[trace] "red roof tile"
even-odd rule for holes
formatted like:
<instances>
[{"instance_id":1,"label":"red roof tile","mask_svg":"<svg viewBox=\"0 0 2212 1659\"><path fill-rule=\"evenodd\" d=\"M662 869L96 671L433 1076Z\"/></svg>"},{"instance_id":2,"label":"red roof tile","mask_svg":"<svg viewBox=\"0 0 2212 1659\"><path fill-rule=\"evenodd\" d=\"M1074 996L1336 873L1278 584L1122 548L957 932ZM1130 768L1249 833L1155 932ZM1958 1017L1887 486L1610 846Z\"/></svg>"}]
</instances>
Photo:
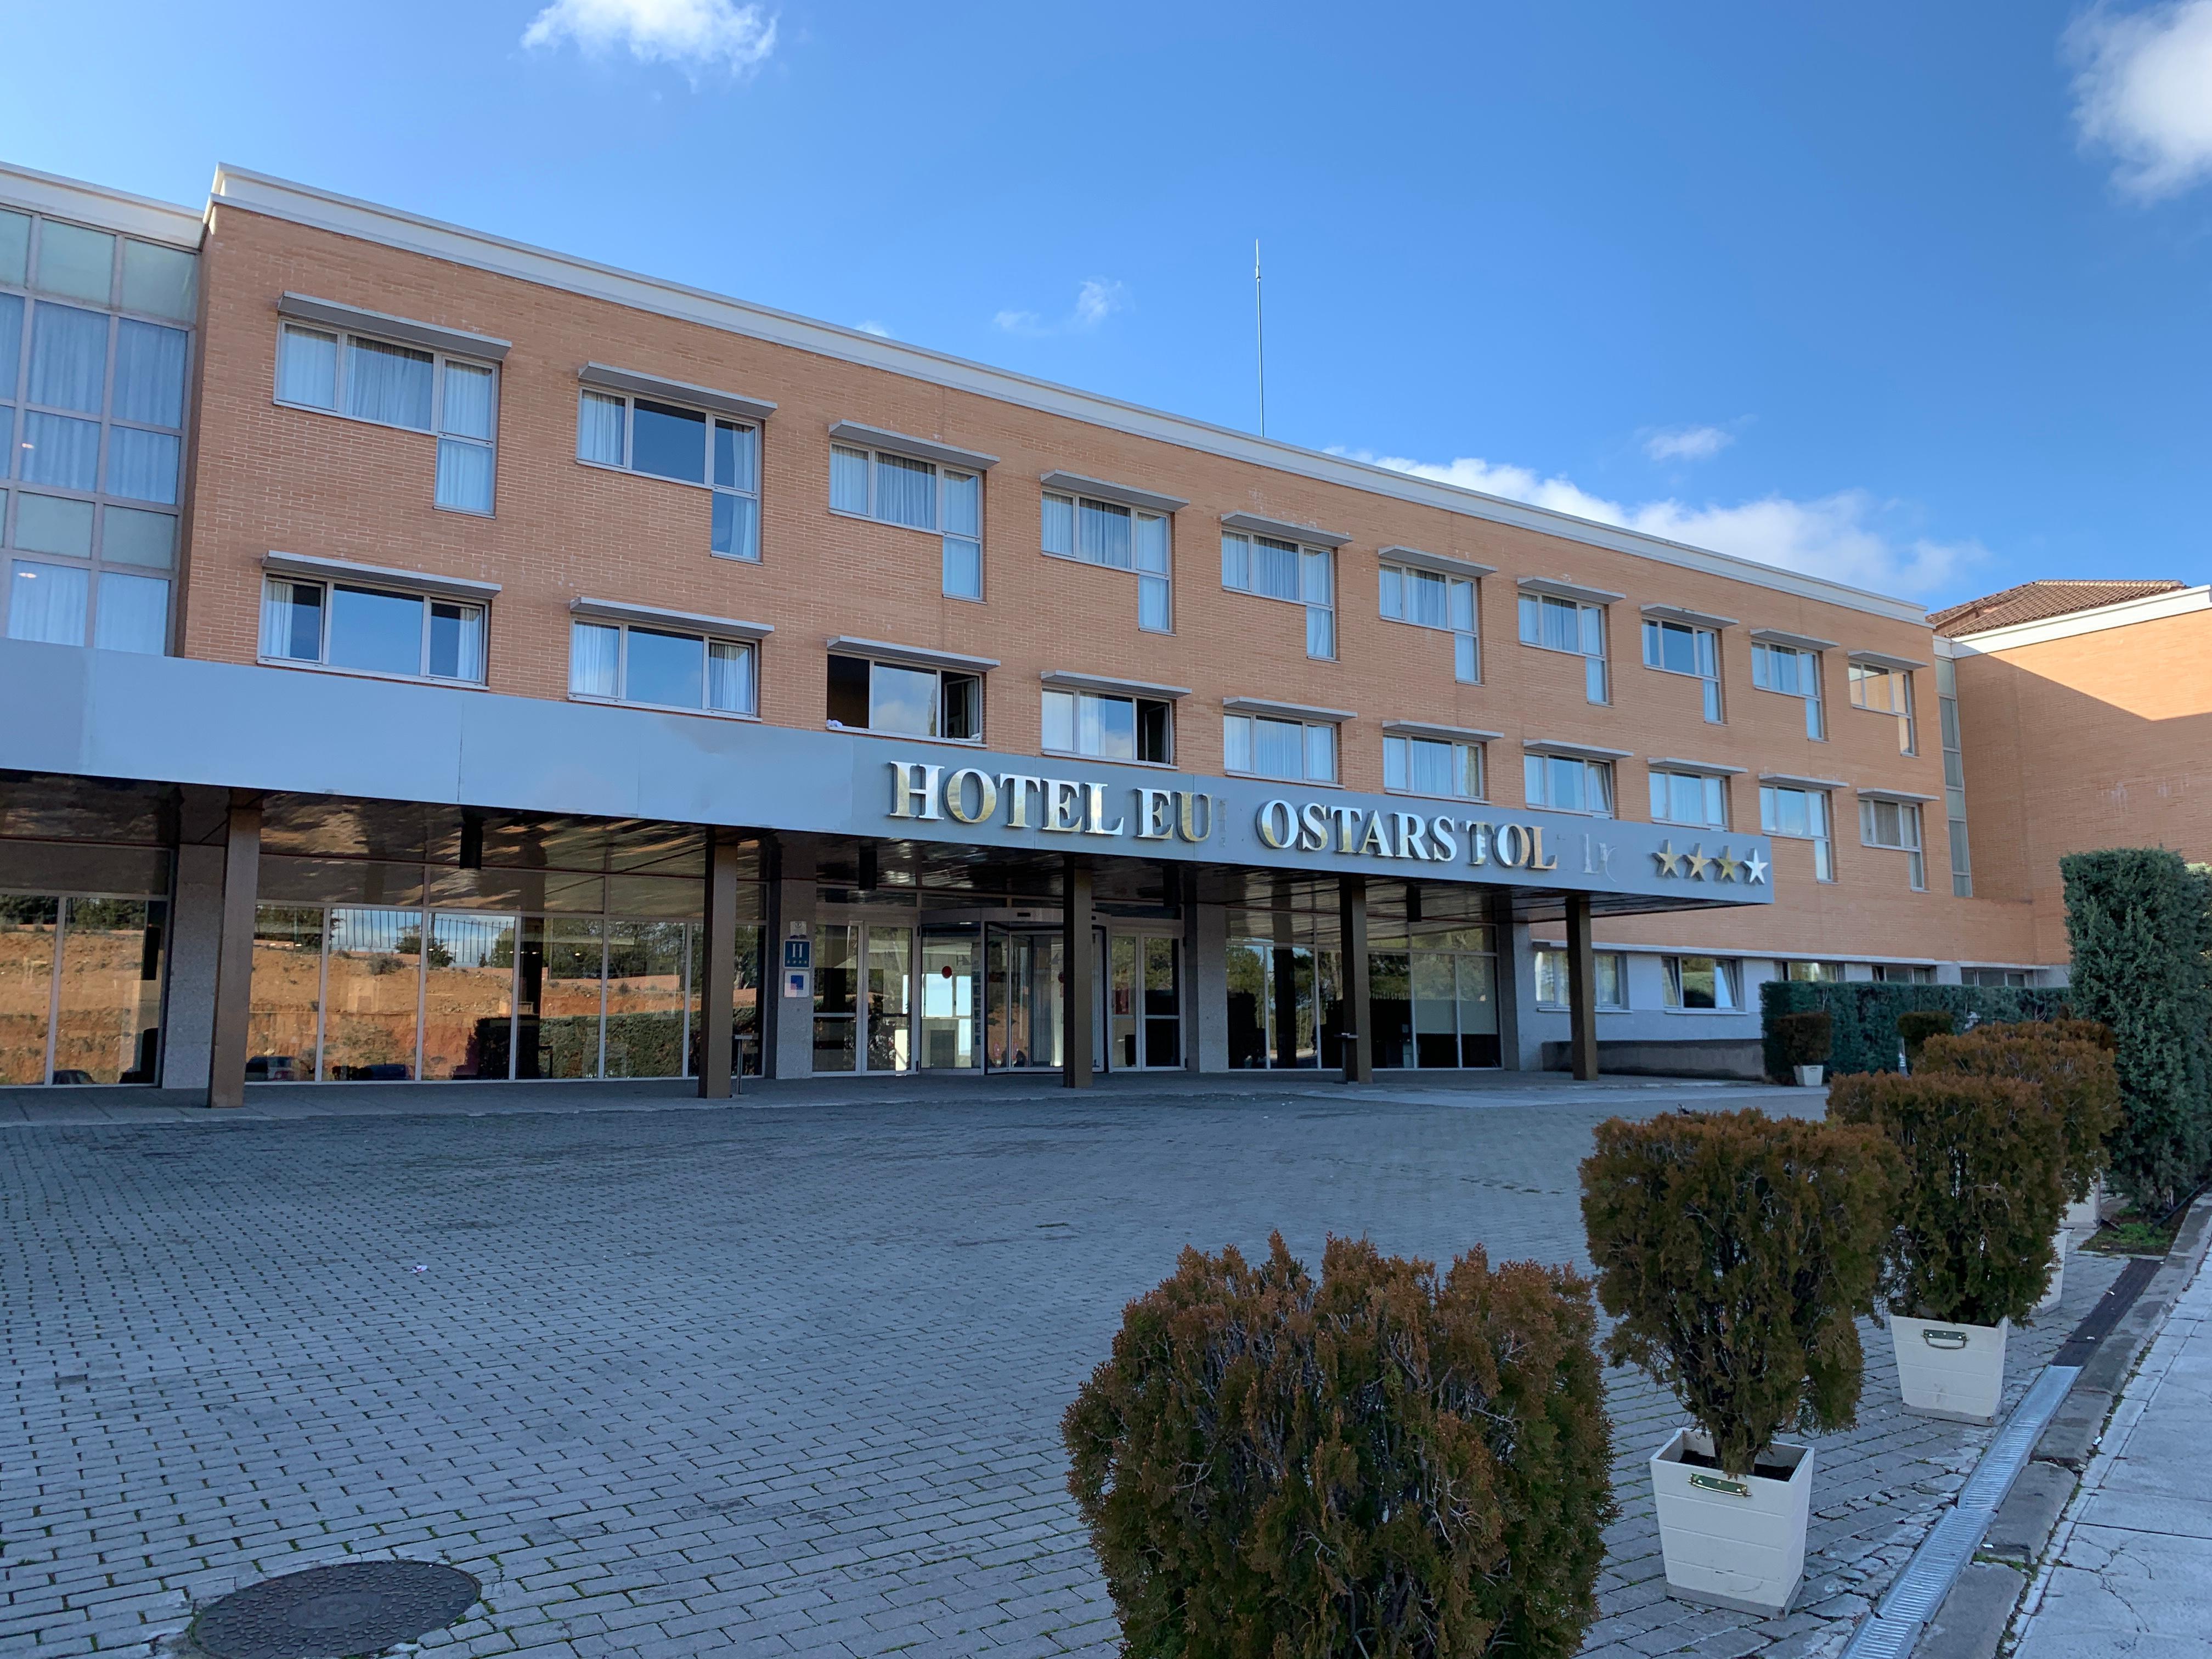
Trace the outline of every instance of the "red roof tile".
<instances>
[{"instance_id":1,"label":"red roof tile","mask_svg":"<svg viewBox=\"0 0 2212 1659\"><path fill-rule=\"evenodd\" d=\"M2176 580L2033 580L1932 613L1929 620L1936 633L1956 636L2063 616L2116 603L2181 590L2185 585Z\"/></svg>"}]
</instances>

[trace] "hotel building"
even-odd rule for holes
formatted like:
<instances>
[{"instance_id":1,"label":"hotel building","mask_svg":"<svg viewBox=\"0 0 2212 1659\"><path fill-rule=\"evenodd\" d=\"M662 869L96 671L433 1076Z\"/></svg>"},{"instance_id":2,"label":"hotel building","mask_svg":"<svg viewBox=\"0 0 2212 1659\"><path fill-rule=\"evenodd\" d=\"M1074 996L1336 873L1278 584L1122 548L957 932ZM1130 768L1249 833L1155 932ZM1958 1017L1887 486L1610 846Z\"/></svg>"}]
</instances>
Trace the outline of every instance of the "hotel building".
<instances>
[{"instance_id":1,"label":"hotel building","mask_svg":"<svg viewBox=\"0 0 2212 1659\"><path fill-rule=\"evenodd\" d=\"M1939 635L1917 605L1169 415L230 167L199 212L0 167L0 565L9 582L0 721L0 1083L151 1084L228 1104L258 1085L669 1077L722 1093L732 1066L771 1076L1285 1067L1756 1070L1757 987L1770 977L2046 980L2063 969L2048 895L2073 819L2032 830L2051 798L2024 790L2062 714L2069 757L2102 742L2094 689L2048 712L2020 689L2054 653L2091 685L2098 671L2076 636ZM1983 687L2013 711L1979 751Z\"/></svg>"}]
</instances>

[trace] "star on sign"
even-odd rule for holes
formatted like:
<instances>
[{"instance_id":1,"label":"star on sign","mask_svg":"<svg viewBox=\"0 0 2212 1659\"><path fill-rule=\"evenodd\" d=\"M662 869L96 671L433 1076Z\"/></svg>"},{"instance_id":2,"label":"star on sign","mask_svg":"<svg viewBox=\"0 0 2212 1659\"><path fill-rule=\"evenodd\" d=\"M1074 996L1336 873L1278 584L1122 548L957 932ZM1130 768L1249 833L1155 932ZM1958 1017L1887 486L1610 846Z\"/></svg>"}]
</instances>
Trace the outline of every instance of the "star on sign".
<instances>
[{"instance_id":1,"label":"star on sign","mask_svg":"<svg viewBox=\"0 0 2212 1659\"><path fill-rule=\"evenodd\" d=\"M1714 879L1724 881L1740 880L1744 861L1733 858L1728 847L1723 845L1714 861L1717 872Z\"/></svg>"},{"instance_id":2,"label":"star on sign","mask_svg":"<svg viewBox=\"0 0 2212 1659\"><path fill-rule=\"evenodd\" d=\"M1765 884L1766 878L1766 872L1770 867L1769 862L1761 857L1754 849L1745 861L1747 873L1745 879L1751 884Z\"/></svg>"},{"instance_id":3,"label":"star on sign","mask_svg":"<svg viewBox=\"0 0 2212 1659\"><path fill-rule=\"evenodd\" d=\"M1673 850L1670 839L1662 842L1661 848L1651 854L1656 864L1658 873L1662 878L1678 875L1677 860L1680 856Z\"/></svg>"},{"instance_id":4,"label":"star on sign","mask_svg":"<svg viewBox=\"0 0 2212 1659\"><path fill-rule=\"evenodd\" d=\"M1686 868L1686 874L1690 879L1711 879L1705 873L1707 867L1716 861L1709 856L1702 854L1702 842L1697 844L1688 852L1681 855Z\"/></svg>"}]
</instances>

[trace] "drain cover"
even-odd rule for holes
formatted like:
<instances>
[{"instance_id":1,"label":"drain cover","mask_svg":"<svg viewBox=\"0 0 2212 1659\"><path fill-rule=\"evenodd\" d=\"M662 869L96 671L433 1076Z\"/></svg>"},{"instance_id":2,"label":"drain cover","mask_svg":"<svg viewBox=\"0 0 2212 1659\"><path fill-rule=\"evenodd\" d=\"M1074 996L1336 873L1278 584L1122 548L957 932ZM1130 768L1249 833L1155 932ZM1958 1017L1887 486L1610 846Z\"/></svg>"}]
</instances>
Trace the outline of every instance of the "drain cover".
<instances>
[{"instance_id":1,"label":"drain cover","mask_svg":"<svg viewBox=\"0 0 2212 1659\"><path fill-rule=\"evenodd\" d=\"M246 1587L213 1602L198 1614L191 1628L192 1641L214 1659L341 1659L371 1654L454 1622L477 1600L482 1586L468 1574L441 1564L412 1560L383 1560L343 1564L306 1570Z\"/></svg>"}]
</instances>

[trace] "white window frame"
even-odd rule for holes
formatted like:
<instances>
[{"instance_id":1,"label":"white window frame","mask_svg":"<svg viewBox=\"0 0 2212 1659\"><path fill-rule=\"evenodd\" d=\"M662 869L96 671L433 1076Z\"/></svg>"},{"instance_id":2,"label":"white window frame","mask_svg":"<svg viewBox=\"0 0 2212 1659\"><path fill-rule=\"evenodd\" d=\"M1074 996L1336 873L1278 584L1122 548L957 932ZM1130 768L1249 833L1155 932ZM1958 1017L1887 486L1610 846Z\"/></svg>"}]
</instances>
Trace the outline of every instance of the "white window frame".
<instances>
[{"instance_id":1,"label":"white window frame","mask_svg":"<svg viewBox=\"0 0 2212 1659\"><path fill-rule=\"evenodd\" d=\"M1908 883L1913 891L1926 891L1924 820L1921 803L1862 796L1859 802L1862 846L1874 849L1902 851L1907 855ZM1878 839L1881 806L1893 807L1897 812L1899 838L1894 842Z\"/></svg>"},{"instance_id":2,"label":"white window frame","mask_svg":"<svg viewBox=\"0 0 2212 1659\"><path fill-rule=\"evenodd\" d=\"M1645 617L1642 621L1642 642L1644 665L1651 671L1699 680L1702 684L1704 720L1708 723L1723 723L1718 630L1663 617ZM1669 632L1690 637L1692 659L1698 665L1694 671L1669 667L1664 661L1665 641Z\"/></svg>"},{"instance_id":3,"label":"white window frame","mask_svg":"<svg viewBox=\"0 0 2212 1659\"><path fill-rule=\"evenodd\" d=\"M1424 798L1480 801L1486 800L1486 743L1478 740L1455 738L1422 733L1386 731L1383 738L1385 793ZM1473 776L1473 790L1441 793L1416 788L1411 782L1413 754L1410 744L1427 744L1452 750L1451 764L1454 777ZM1392 782L1394 770L1400 775L1401 781Z\"/></svg>"},{"instance_id":4,"label":"white window frame","mask_svg":"<svg viewBox=\"0 0 2212 1659\"><path fill-rule=\"evenodd\" d=\"M1752 646L1752 675L1753 688L1774 695L1793 697L1803 702L1807 736L1816 742L1827 740L1822 690L1825 672L1824 653L1798 646L1754 640ZM1798 683L1796 687L1784 687L1775 684L1774 664L1778 659L1793 659L1792 678Z\"/></svg>"},{"instance_id":5,"label":"white window frame","mask_svg":"<svg viewBox=\"0 0 2212 1659\"><path fill-rule=\"evenodd\" d=\"M1939 701L1939 736L1944 774L1946 821L1954 896L1972 897L1972 861L1963 770L1963 739L1957 691L1954 659L1939 655L1935 665Z\"/></svg>"},{"instance_id":6,"label":"white window frame","mask_svg":"<svg viewBox=\"0 0 2212 1659\"><path fill-rule=\"evenodd\" d=\"M441 592L341 575L327 577L301 575L279 571L264 574L258 660L266 665L386 679L449 686L483 687L487 684L489 659L489 605ZM422 623L417 659L422 669L412 674L331 664L331 633L335 619L334 590L340 586L375 595L416 601L422 605ZM322 592L316 657L311 659L276 653L269 636L270 608L279 584L288 590L285 606L289 611L289 589L313 586ZM479 631L478 672L474 678L436 675L428 671L433 607L443 605L476 614Z\"/></svg>"},{"instance_id":7,"label":"white window frame","mask_svg":"<svg viewBox=\"0 0 2212 1659\"><path fill-rule=\"evenodd\" d=\"M1782 969L1782 977L1787 981L1812 983L1842 983L1848 978L1843 962L1832 960L1786 960L1779 964Z\"/></svg>"},{"instance_id":8,"label":"white window frame","mask_svg":"<svg viewBox=\"0 0 2212 1659\"><path fill-rule=\"evenodd\" d=\"M1850 701L1852 708L1892 719L1897 722L1899 753L1917 755L1916 703L1913 672L1881 664L1851 661L1847 665ZM1880 707L1867 700L1866 688L1879 680L1887 683L1886 703Z\"/></svg>"},{"instance_id":9,"label":"white window frame","mask_svg":"<svg viewBox=\"0 0 2212 1659\"><path fill-rule=\"evenodd\" d=\"M882 448L840 438L832 440L830 513L836 516L860 520L940 538L940 592L943 597L980 604L986 599L983 527L987 518L983 469L952 465L897 450ZM878 484L879 461L886 455L903 466L927 468L932 477L933 526L918 526L880 516ZM868 508L861 512L836 505L836 459L840 452L865 458ZM976 521L975 533L957 532L946 527L945 485L948 479L972 480L975 487ZM952 562L955 545L973 550L976 576L974 592L956 591L952 585Z\"/></svg>"},{"instance_id":10,"label":"white window frame","mask_svg":"<svg viewBox=\"0 0 2212 1659\"><path fill-rule=\"evenodd\" d=\"M1718 775L1655 767L1648 770L1651 822L1724 831L1729 828L1730 804L1728 778ZM1671 787L1675 779L1697 783L1702 807L1708 815L1689 819L1672 815ZM1718 816L1711 816L1717 801Z\"/></svg>"},{"instance_id":11,"label":"white window frame","mask_svg":"<svg viewBox=\"0 0 2212 1659\"><path fill-rule=\"evenodd\" d=\"M1610 705L1610 684L1607 642L1608 606L1549 593L1523 591L1517 595L1518 636L1521 643L1532 648L1579 657L1585 661L1585 696L1587 702L1601 706ZM1578 647L1573 650L1547 643L1543 637L1543 617L1546 605L1573 611Z\"/></svg>"},{"instance_id":12,"label":"white window frame","mask_svg":"<svg viewBox=\"0 0 2212 1659\"><path fill-rule=\"evenodd\" d=\"M853 726L830 717L826 721L830 730L979 748L985 744L988 682L985 670L952 667L872 654L860 649L840 649L829 652L829 658L865 662L869 669L872 707L873 675L879 667L934 676L937 684L937 719L940 726L945 722L945 682L947 675L974 680L976 731L972 736L961 737L890 731L869 726Z\"/></svg>"},{"instance_id":13,"label":"white window frame","mask_svg":"<svg viewBox=\"0 0 2212 1659\"><path fill-rule=\"evenodd\" d=\"M1306 614L1305 655L1314 660L1338 659L1335 594L1337 590L1335 550L1250 531L1224 529L1222 533L1222 584L1224 591L1242 592L1256 598L1300 605ZM1291 596L1268 592L1252 586L1255 548L1263 544L1272 550L1291 551L1295 562L1297 592Z\"/></svg>"},{"instance_id":14,"label":"white window frame","mask_svg":"<svg viewBox=\"0 0 2212 1659\"><path fill-rule=\"evenodd\" d=\"M1069 721L1077 738L1074 745L1063 747L1040 740L1041 752L1110 760L1112 763L1174 768L1176 747L1176 701L1171 698L1145 697L1135 695L1063 686L1046 686L1041 694L1041 733L1048 728L1053 697L1070 698ZM1131 704L1133 726L1141 747L1143 706L1153 705L1164 711L1168 754L1163 758L1109 757L1080 746L1083 725L1080 703L1085 699Z\"/></svg>"},{"instance_id":15,"label":"white window frame","mask_svg":"<svg viewBox=\"0 0 2212 1659\"><path fill-rule=\"evenodd\" d=\"M472 517L495 518L498 488L498 440L502 400L502 363L463 353L453 353L369 331L286 317L280 319L273 402L279 406L390 430L425 434L434 438L434 508ZM345 407L349 354L346 347L355 340L431 357L433 364L429 426L418 428L350 413ZM295 333L332 340L335 344L331 405L326 406L283 396L287 338ZM488 451L491 459L491 504L483 508L435 500L436 453L448 443ZM446 431L444 422L447 368L449 363L490 374L491 402L489 439Z\"/></svg>"},{"instance_id":16,"label":"white window frame","mask_svg":"<svg viewBox=\"0 0 2212 1659\"><path fill-rule=\"evenodd\" d=\"M1480 578L1457 576L1384 559L1378 566L1378 610L1382 619L1450 635L1454 642L1454 678L1459 684L1480 684ZM1419 581L1442 583L1445 592L1445 620L1442 624L1423 621L1411 615L1413 584ZM1458 615L1462 589L1465 598L1463 627Z\"/></svg>"},{"instance_id":17,"label":"white window frame","mask_svg":"<svg viewBox=\"0 0 2212 1659\"><path fill-rule=\"evenodd\" d=\"M1539 945L1534 951L1536 1007L1547 1012L1565 1012L1570 1008L1567 951L1560 947ZM1597 1012L1628 1012L1632 1007L1629 994L1628 952L1598 951L1593 951ZM1614 966L1616 992L1613 1000L1607 1000L1605 965L1609 960Z\"/></svg>"},{"instance_id":18,"label":"white window frame","mask_svg":"<svg viewBox=\"0 0 2212 1659\"><path fill-rule=\"evenodd\" d=\"M1739 1015L1746 1012L1741 959L1724 957L1683 954L1665 956L1662 959L1666 1010L1672 1013ZM1687 962L1711 963L1715 973L1717 1005L1723 987L1729 1000L1729 1006L1692 1007L1685 1002L1682 980L1683 964Z\"/></svg>"},{"instance_id":19,"label":"white window frame","mask_svg":"<svg viewBox=\"0 0 2212 1659\"><path fill-rule=\"evenodd\" d=\"M714 547L715 534L710 520L709 555L741 562L759 563L763 531L762 487L765 469L765 424L686 401L677 396L648 396L588 384L578 389L576 461L579 465L707 492L718 498L725 496L752 504L752 534L750 551ZM704 422L702 477L697 481L639 470L635 465L635 405L642 401L701 416ZM617 464L584 454L585 410L592 402L617 404L622 408L622 459ZM750 489L736 484L724 485L715 481L715 439L721 428L753 434L753 485Z\"/></svg>"},{"instance_id":20,"label":"white window frame","mask_svg":"<svg viewBox=\"0 0 2212 1659\"><path fill-rule=\"evenodd\" d=\"M714 718L758 720L761 683L759 643L756 640L702 632L677 623L630 623L604 616L584 615L571 617L569 698L574 702L708 715ZM628 696L630 636L633 630L698 641L702 648L701 702L697 705L660 703ZM611 696L577 689L576 629L589 627L617 631L615 691ZM716 646L736 648L744 658L750 706L742 709L726 709L710 706L705 702L711 680L712 652Z\"/></svg>"},{"instance_id":21,"label":"white window frame","mask_svg":"<svg viewBox=\"0 0 2212 1659\"><path fill-rule=\"evenodd\" d=\"M1224 713L1223 742L1224 771L1229 775L1282 781L1335 786L1340 783L1343 767L1340 721L1299 717L1285 714L1231 711ZM1288 778L1256 770L1257 726L1254 722L1264 722L1299 727L1300 776ZM1326 776L1313 771L1314 732L1327 731L1331 769ZM1239 742L1234 734L1242 726L1244 762L1240 765L1231 761Z\"/></svg>"},{"instance_id":22,"label":"white window frame","mask_svg":"<svg viewBox=\"0 0 2212 1659\"><path fill-rule=\"evenodd\" d=\"M1571 813L1598 818L1613 818L1618 812L1617 775L1613 761L1582 756L1531 750L1524 755L1523 779L1525 804L1549 811ZM1554 761L1578 763L1583 768L1583 793L1586 802L1590 797L1593 777L1598 779L1607 803L1602 809L1557 804L1550 799L1550 764Z\"/></svg>"},{"instance_id":23,"label":"white window frame","mask_svg":"<svg viewBox=\"0 0 2212 1659\"><path fill-rule=\"evenodd\" d=\"M1174 514L1066 489L1051 489L1040 492L1040 550L1045 556L1103 569L1130 571L1137 576L1139 587L1139 627L1141 631L1170 634L1174 631L1172 595ZM1086 556L1082 550L1083 514L1085 507L1129 515L1131 562L1126 566ZM1162 546L1158 567L1148 564L1143 528L1147 523L1158 523ZM1066 548L1053 547L1052 509L1056 506L1066 507L1069 538Z\"/></svg>"},{"instance_id":24,"label":"white window frame","mask_svg":"<svg viewBox=\"0 0 2212 1659\"><path fill-rule=\"evenodd\" d=\"M1762 782L1760 786L1760 815L1761 832L1773 838L1806 841L1814 847L1815 879L1829 884L1836 880L1833 846L1834 805L1832 791L1790 784ZM1807 823L1812 823L1811 802L1820 802L1820 814L1826 827L1824 833L1790 831L1778 827L1780 797L1784 794L1802 795L1808 802Z\"/></svg>"}]
</instances>

